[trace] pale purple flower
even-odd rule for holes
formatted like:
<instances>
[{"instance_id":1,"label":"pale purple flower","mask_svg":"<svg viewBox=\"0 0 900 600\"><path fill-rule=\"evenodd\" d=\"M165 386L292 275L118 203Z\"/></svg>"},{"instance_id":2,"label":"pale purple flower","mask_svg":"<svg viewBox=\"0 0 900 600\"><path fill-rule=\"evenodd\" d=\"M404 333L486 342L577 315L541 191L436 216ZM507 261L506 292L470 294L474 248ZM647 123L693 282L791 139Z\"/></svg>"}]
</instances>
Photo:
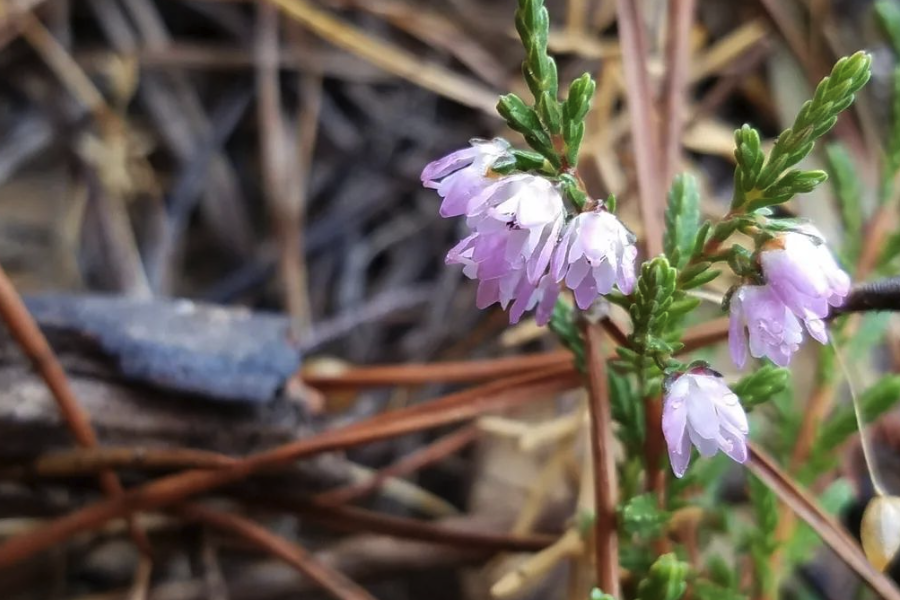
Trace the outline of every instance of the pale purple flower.
<instances>
[{"instance_id":1,"label":"pale purple flower","mask_svg":"<svg viewBox=\"0 0 900 600\"><path fill-rule=\"evenodd\" d=\"M827 334L822 319L828 316L830 306L841 306L850 290L851 282L848 274L841 269L815 229L808 225L804 233L786 233L767 243L760 254L760 262L765 279L779 299L799 318L803 320L811 336L821 343L827 343Z\"/></svg>"},{"instance_id":2,"label":"pale purple flower","mask_svg":"<svg viewBox=\"0 0 900 600\"><path fill-rule=\"evenodd\" d=\"M476 303L480 309L499 302L504 309L510 308L510 321L516 323L525 311L537 308L537 319L540 324L546 323L559 292L559 285L546 275L553 250L558 240L564 221L565 209L560 191L556 185L544 178L527 174L516 174L499 179L485 187L467 202L467 224L472 232L447 253L446 263L462 265L465 276L479 281Z\"/></svg>"},{"instance_id":3,"label":"pale purple flower","mask_svg":"<svg viewBox=\"0 0 900 600\"><path fill-rule=\"evenodd\" d=\"M770 286L745 285L738 288L730 299L730 313L729 346L732 358L738 367L743 367L746 361L748 342L751 355L756 358L767 357L780 366L787 366L793 353L798 349L803 337L802 327L798 319L782 301Z\"/></svg>"},{"instance_id":4,"label":"pale purple flower","mask_svg":"<svg viewBox=\"0 0 900 600\"><path fill-rule=\"evenodd\" d=\"M662 427L673 472L679 478L683 476L690 462L692 444L696 446L701 456L711 457L720 450L739 463L743 463L748 459L747 440L749 429L747 418L739 399L726 385L720 375L709 369L701 367L667 379L663 401Z\"/></svg>"},{"instance_id":5,"label":"pale purple flower","mask_svg":"<svg viewBox=\"0 0 900 600\"><path fill-rule=\"evenodd\" d=\"M486 188L470 202L467 223L475 235L491 241L484 243L493 247L493 256L478 275L479 279L503 276L511 270L525 268L529 282L536 284L549 266L553 250L558 242L565 218L565 206L558 186L544 178L527 174L519 174L506 177Z\"/></svg>"},{"instance_id":6,"label":"pale purple flower","mask_svg":"<svg viewBox=\"0 0 900 600\"><path fill-rule=\"evenodd\" d=\"M587 309L599 295L609 294L615 283L624 294L631 294L635 281L635 261L637 254L634 237L613 214L601 208L595 211L579 214L567 224L562 238L553 255L551 273L556 281L563 283L574 292L576 303L581 309Z\"/></svg>"},{"instance_id":7,"label":"pale purple flower","mask_svg":"<svg viewBox=\"0 0 900 600\"><path fill-rule=\"evenodd\" d=\"M460 216L467 213L468 203L486 187L498 180L489 176L489 171L496 160L508 152L509 143L499 137L491 140L474 139L470 141L470 147L458 150L442 158L428 164L421 173L421 179L424 186L435 189L443 199L440 209L441 216L445 217Z\"/></svg>"}]
</instances>

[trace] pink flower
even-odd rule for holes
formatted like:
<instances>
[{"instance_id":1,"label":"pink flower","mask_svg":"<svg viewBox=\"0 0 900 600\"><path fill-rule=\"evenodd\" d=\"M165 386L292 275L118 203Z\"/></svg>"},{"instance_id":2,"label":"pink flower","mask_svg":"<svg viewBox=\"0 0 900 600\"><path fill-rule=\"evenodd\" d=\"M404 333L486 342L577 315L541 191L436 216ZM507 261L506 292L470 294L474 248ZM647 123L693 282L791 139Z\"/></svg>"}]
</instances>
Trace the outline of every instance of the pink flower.
<instances>
[{"instance_id":1,"label":"pink flower","mask_svg":"<svg viewBox=\"0 0 900 600\"><path fill-rule=\"evenodd\" d=\"M747 441L749 430L747 418L737 396L727 387L719 374L707 368L699 367L666 380L663 402L662 429L668 448L668 453L674 474L679 478L683 476L690 462L692 443L702 456L711 457L720 450L739 463L745 462L748 456Z\"/></svg>"},{"instance_id":2,"label":"pink flower","mask_svg":"<svg viewBox=\"0 0 900 600\"><path fill-rule=\"evenodd\" d=\"M766 244L760 254L760 261L765 279L775 294L798 318L803 320L810 335L823 344L827 342L827 333L821 320L828 316L829 306L841 306L850 290L851 282L849 276L838 265L815 228L807 226L804 233L786 233Z\"/></svg>"},{"instance_id":3,"label":"pink flower","mask_svg":"<svg viewBox=\"0 0 900 600\"><path fill-rule=\"evenodd\" d=\"M731 296L730 311L729 346L732 358L738 367L743 367L746 361L748 341L751 355L756 358L767 357L780 366L787 366L793 353L797 351L803 336L802 326L797 318L788 308L769 285L763 286L742 286Z\"/></svg>"},{"instance_id":4,"label":"pink flower","mask_svg":"<svg viewBox=\"0 0 900 600\"><path fill-rule=\"evenodd\" d=\"M559 285L546 275L554 247L557 243L564 221L565 209L560 191L556 185L544 178L528 174L516 174L495 181L486 186L467 202L467 224L472 232L448 252L446 262L450 264L461 264L466 277L479 280L476 302L480 309L499 302L504 309L510 308L510 321L516 323L525 311L537 308L537 319L540 324L547 322L559 292Z\"/></svg>"},{"instance_id":5,"label":"pink flower","mask_svg":"<svg viewBox=\"0 0 900 600\"><path fill-rule=\"evenodd\" d=\"M496 160L508 152L509 144L504 139L496 138L491 140L474 139L470 141L471 146L454 152L427 165L422 171L421 179L424 186L435 189L443 199L440 210L441 217L459 216L467 213L468 204L480 191L497 180L489 176L489 170Z\"/></svg>"},{"instance_id":6,"label":"pink flower","mask_svg":"<svg viewBox=\"0 0 900 600\"><path fill-rule=\"evenodd\" d=\"M582 309L588 308L598 296L608 294L616 283L622 292L631 294L635 281L635 262L637 250L634 244L635 238L613 214L603 209L592 212L581 213L569 222L552 258L551 273L556 280L562 282L574 292L577 305Z\"/></svg>"}]
</instances>

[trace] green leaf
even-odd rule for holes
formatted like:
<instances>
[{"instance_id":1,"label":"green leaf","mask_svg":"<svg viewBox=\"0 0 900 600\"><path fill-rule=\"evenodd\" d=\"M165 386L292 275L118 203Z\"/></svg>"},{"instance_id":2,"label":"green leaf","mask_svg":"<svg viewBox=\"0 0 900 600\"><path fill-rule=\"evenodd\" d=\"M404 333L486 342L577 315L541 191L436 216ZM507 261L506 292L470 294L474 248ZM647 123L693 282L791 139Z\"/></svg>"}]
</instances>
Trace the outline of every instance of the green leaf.
<instances>
[{"instance_id":1,"label":"green leaf","mask_svg":"<svg viewBox=\"0 0 900 600\"><path fill-rule=\"evenodd\" d=\"M646 423L644 415L644 406L629 378L610 369L608 375L610 404L612 417L620 426L618 433L618 437L628 451L634 453L639 453L644 445Z\"/></svg>"},{"instance_id":2,"label":"green leaf","mask_svg":"<svg viewBox=\"0 0 900 600\"><path fill-rule=\"evenodd\" d=\"M883 378L860 395L859 402L864 420L868 423L874 420L895 406L900 399L900 375L891 375ZM848 404L838 407L821 429L815 445L816 449L825 452L833 450L840 446L851 436L857 432L857 423L855 414L852 404Z\"/></svg>"},{"instance_id":3,"label":"green leaf","mask_svg":"<svg viewBox=\"0 0 900 600\"><path fill-rule=\"evenodd\" d=\"M723 588L729 589L734 588L738 585L738 582L734 568L719 554L714 554L707 559L707 569L711 582Z\"/></svg>"},{"instance_id":4,"label":"green leaf","mask_svg":"<svg viewBox=\"0 0 900 600\"><path fill-rule=\"evenodd\" d=\"M891 125L888 135L885 159L886 163L883 175L882 189L879 198L880 202L884 203L891 197L894 177L900 168L900 65L893 70L892 77L891 120Z\"/></svg>"},{"instance_id":5,"label":"green leaf","mask_svg":"<svg viewBox=\"0 0 900 600\"><path fill-rule=\"evenodd\" d=\"M758 190L765 190L774 184L785 171L805 158L812 149L815 141L829 131L834 125L840 112L846 109L853 101L856 93L869 79L871 72L871 56L861 51L851 56L840 59L834 66L830 75L822 80L817 87L813 98L802 106L792 126L779 135L754 187Z\"/></svg>"},{"instance_id":6,"label":"green leaf","mask_svg":"<svg viewBox=\"0 0 900 600\"><path fill-rule=\"evenodd\" d=\"M797 170L791 170L762 192L762 194L747 203L746 210L750 212L763 208L787 202L797 194L808 193L827 179L827 173L820 170L801 171Z\"/></svg>"},{"instance_id":7,"label":"green leaf","mask_svg":"<svg viewBox=\"0 0 900 600\"><path fill-rule=\"evenodd\" d=\"M491 171L498 174L506 175L511 173L517 168L517 159L511 154L504 154L494 161L490 168ZM543 162L543 157L541 157L541 161Z\"/></svg>"},{"instance_id":8,"label":"green leaf","mask_svg":"<svg viewBox=\"0 0 900 600\"><path fill-rule=\"evenodd\" d=\"M754 586L758 596L774 597L776 583L775 576L771 568L771 557L777 551L779 544L776 535L778 523L778 510L776 496L764 483L754 476L748 478L748 491L756 522L756 527L753 531L750 541L750 553L756 576L754 582Z\"/></svg>"},{"instance_id":9,"label":"green leaf","mask_svg":"<svg viewBox=\"0 0 900 600\"><path fill-rule=\"evenodd\" d=\"M514 149L509 153L515 158L515 167L521 171L529 171L544 170L546 165L544 156L538 153L522 150Z\"/></svg>"},{"instance_id":10,"label":"green leaf","mask_svg":"<svg viewBox=\"0 0 900 600\"><path fill-rule=\"evenodd\" d=\"M693 597L699 600L748 600L748 596L739 592L737 589L724 587L704 579L698 579L693 586Z\"/></svg>"},{"instance_id":11,"label":"green leaf","mask_svg":"<svg viewBox=\"0 0 900 600\"><path fill-rule=\"evenodd\" d=\"M700 227L700 200L699 187L696 179L690 174L684 173L675 177L668 195L668 201L665 217L666 229L664 235L663 245L665 253L671 264L678 268L683 267L689 259Z\"/></svg>"},{"instance_id":12,"label":"green leaf","mask_svg":"<svg viewBox=\"0 0 900 600\"><path fill-rule=\"evenodd\" d=\"M658 537L663 531L671 516L670 513L659 508L656 495L652 493L646 493L631 498L619 507L619 520L625 533L629 535L634 535L646 539L652 539Z\"/></svg>"},{"instance_id":13,"label":"green leaf","mask_svg":"<svg viewBox=\"0 0 900 600\"><path fill-rule=\"evenodd\" d=\"M788 369L777 367L768 363L756 371L746 376L730 388L740 399L742 404L746 409L750 409L767 401L787 388L790 382L790 373Z\"/></svg>"},{"instance_id":14,"label":"green leaf","mask_svg":"<svg viewBox=\"0 0 900 600\"><path fill-rule=\"evenodd\" d=\"M604 593L600 590L598 588L594 588L591 593L590 600L616 600L614 597L608 594Z\"/></svg>"},{"instance_id":15,"label":"green leaf","mask_svg":"<svg viewBox=\"0 0 900 600\"><path fill-rule=\"evenodd\" d=\"M890 235L884 244L881 254L878 261L878 266L879 270L883 270L891 265L900 255L900 230Z\"/></svg>"},{"instance_id":16,"label":"green leaf","mask_svg":"<svg viewBox=\"0 0 900 600\"><path fill-rule=\"evenodd\" d=\"M689 568L688 564L678 560L674 553L669 553L661 556L654 562L647 575L640 583L638 587L638 600L679 600L685 592L687 585L686 580Z\"/></svg>"},{"instance_id":17,"label":"green leaf","mask_svg":"<svg viewBox=\"0 0 900 600\"><path fill-rule=\"evenodd\" d=\"M534 98L537 111L544 120L544 124L551 133L558 133L560 124L558 98L558 79L555 61L548 55L547 48L549 29L549 16L542 0L519 0L515 18L516 29L525 49L526 57L522 66L523 76Z\"/></svg>"},{"instance_id":18,"label":"green leaf","mask_svg":"<svg viewBox=\"0 0 900 600\"><path fill-rule=\"evenodd\" d=\"M745 123L741 128L735 131L735 149L734 153L736 164L734 179L734 193L731 208L736 209L745 203L747 193L755 187L765 158L761 146L759 132Z\"/></svg>"},{"instance_id":19,"label":"green leaf","mask_svg":"<svg viewBox=\"0 0 900 600\"><path fill-rule=\"evenodd\" d=\"M559 167L559 159L552 145L551 139L545 130L536 111L530 107L517 95L511 93L500 97L497 106L498 113L503 117L510 128L522 134L526 141L532 148L543 156L555 166Z\"/></svg>"},{"instance_id":20,"label":"green leaf","mask_svg":"<svg viewBox=\"0 0 900 600\"><path fill-rule=\"evenodd\" d=\"M562 106L562 129L563 139L566 145L566 156L569 166L576 166L580 147L584 134L585 129L584 120L588 112L593 98L596 85L590 75L586 73L573 81L569 88L567 97Z\"/></svg>"},{"instance_id":21,"label":"green leaf","mask_svg":"<svg viewBox=\"0 0 900 600\"><path fill-rule=\"evenodd\" d=\"M855 265L858 259L862 241L863 223L861 201L861 183L857 175L857 169L845 147L840 144L834 143L826 146L826 155L828 159L830 176L838 203L843 224L843 234L842 255L846 264Z\"/></svg>"},{"instance_id":22,"label":"green leaf","mask_svg":"<svg viewBox=\"0 0 900 600\"><path fill-rule=\"evenodd\" d=\"M900 6L893 0L878 0L875 4L876 15L879 23L887 35L892 46L895 54L900 55Z\"/></svg>"},{"instance_id":23,"label":"green leaf","mask_svg":"<svg viewBox=\"0 0 900 600\"><path fill-rule=\"evenodd\" d=\"M703 286L717 278L721 274L721 270L713 269L711 270L706 270L690 279L683 282L679 287L683 290L688 290Z\"/></svg>"},{"instance_id":24,"label":"green leaf","mask_svg":"<svg viewBox=\"0 0 900 600\"><path fill-rule=\"evenodd\" d=\"M560 176L560 182L565 193L569 199L579 210L583 210L588 201L587 195L583 190L574 176L565 172L564 174Z\"/></svg>"}]
</instances>

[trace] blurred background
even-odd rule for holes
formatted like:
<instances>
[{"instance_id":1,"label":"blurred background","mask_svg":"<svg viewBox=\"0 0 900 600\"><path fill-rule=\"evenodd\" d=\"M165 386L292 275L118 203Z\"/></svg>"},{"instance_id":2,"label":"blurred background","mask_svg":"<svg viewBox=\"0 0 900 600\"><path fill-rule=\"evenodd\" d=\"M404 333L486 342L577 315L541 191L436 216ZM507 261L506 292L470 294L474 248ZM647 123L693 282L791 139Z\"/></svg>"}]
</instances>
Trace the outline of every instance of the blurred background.
<instances>
[{"instance_id":1,"label":"blurred background","mask_svg":"<svg viewBox=\"0 0 900 600\"><path fill-rule=\"evenodd\" d=\"M141 300L175 298L284 314L307 374L339 372L350 364L415 362L499 356L555 346L529 321L511 329L500 309L476 310L473 286L458 270L444 267L444 254L461 235L460 223L438 217L438 197L418 182L422 166L475 138L502 135L520 144L493 110L499 93L525 91L519 72L523 53L512 23L515 0L0 0L0 261L22 293L100 293ZM770 139L789 123L837 58L864 48L874 55L874 78L831 136L844 147L860 186L859 215L877 210L884 141L890 120L895 53L868 0L697 0L690 46L682 167L700 176L706 215L724 215L731 198L734 129L748 121ZM327 395L295 384L273 404L202 399L187 419L171 404L93 404L108 382L95 371L74 369L92 410L115 407L101 426L101 439L198 446L237 455L432 396L446 387L432 386ZM564 83L587 70L599 84L581 156L580 171L594 197L616 194L622 219L641 237L626 87L613 0L547 0L553 26L550 45ZM461 520L463 528L508 527L542 461L507 444L483 444L422 470L415 481L430 499L379 495L374 504L398 514L428 514ZM284 566L201 529L159 524L171 536L147 586L154 600L318 597ZM424 550L375 537L337 538L302 531L332 563L375 582L378 598L485 598L494 576L478 552ZM125 537L112 535L57 552L4 580L9 598L133 598L135 552ZM293 484L323 488L352 481L438 438L440 431L377 444L311 464ZM4 458L35 457L66 437L42 437L62 426L47 414L15 412L25 375L17 370L0 418ZM93 493L87 480L82 487L64 484L37 493L26 486L0 487L1 535L15 533L22 520L64 512ZM663 86L669 1L643 1L652 85ZM834 188L825 186L790 205L839 243L844 231ZM889 335L864 348L872 374L895 371L900 351L896 325L884 319L872 326ZM558 530L571 512L573 473L559 468L543 512L549 530ZM813 385L815 355L801 359L796 386L805 391ZM74 320L63 327L90 336L114 324ZM561 578L529 592L533 598L563 597ZM887 458L899 439L886 421L878 437ZM810 598L846 598L839 583L829 584ZM895 225L895 204L881 214L886 241ZM897 265L892 254L868 271L887 275ZM539 420L572 403L563 398L532 416ZM851 479L857 471L855 449L843 456ZM78 342L71 341L75 363L83 364ZM206 388L189 388L193 403ZM272 526L294 532L292 520ZM809 163L825 169L821 153Z\"/></svg>"}]
</instances>

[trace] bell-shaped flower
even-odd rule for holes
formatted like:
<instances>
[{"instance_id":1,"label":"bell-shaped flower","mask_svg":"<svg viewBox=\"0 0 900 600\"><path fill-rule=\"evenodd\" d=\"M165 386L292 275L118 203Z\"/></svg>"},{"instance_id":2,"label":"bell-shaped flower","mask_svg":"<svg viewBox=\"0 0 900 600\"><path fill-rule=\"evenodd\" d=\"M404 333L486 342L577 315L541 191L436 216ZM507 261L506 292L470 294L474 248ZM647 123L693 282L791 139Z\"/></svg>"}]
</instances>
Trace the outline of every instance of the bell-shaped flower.
<instances>
[{"instance_id":1,"label":"bell-shaped flower","mask_svg":"<svg viewBox=\"0 0 900 600\"><path fill-rule=\"evenodd\" d=\"M793 353L798 349L803 337L803 329L798 319L784 303L769 285L758 286L746 285L738 288L731 298L730 307L729 347L733 361L739 367L743 367L746 362L748 343L751 356L756 358L767 357L780 366L787 366Z\"/></svg>"},{"instance_id":2,"label":"bell-shaped flower","mask_svg":"<svg viewBox=\"0 0 900 600\"><path fill-rule=\"evenodd\" d=\"M508 152L509 143L499 137L492 140L474 139L470 141L470 147L458 150L442 158L429 163L421 172L421 181L425 187L436 189L438 193L443 199L440 209L441 216L448 217L466 215L469 202L485 188L498 180L488 175L495 161Z\"/></svg>"},{"instance_id":3,"label":"bell-shaped flower","mask_svg":"<svg viewBox=\"0 0 900 600\"><path fill-rule=\"evenodd\" d=\"M777 296L796 316L804 321L810 334L821 343L828 342L824 324L820 321L829 315L829 306L841 306L850 290L851 282L847 273L840 268L815 228L808 225L803 233L795 232L786 233L766 243L760 253L760 262L765 280Z\"/></svg>"},{"instance_id":4,"label":"bell-shaped flower","mask_svg":"<svg viewBox=\"0 0 900 600\"><path fill-rule=\"evenodd\" d=\"M635 262L637 254L634 237L616 216L601 207L597 211L581 213L567 223L562 238L553 255L551 273L556 281L562 282L574 292L576 303L580 309L587 309L599 295L609 294L615 283L624 294L631 294L635 281Z\"/></svg>"},{"instance_id":5,"label":"bell-shaped flower","mask_svg":"<svg viewBox=\"0 0 900 600\"><path fill-rule=\"evenodd\" d=\"M746 415L738 397L727 387L719 374L705 367L698 367L666 379L663 401L662 428L673 472L680 478L685 473L691 459L691 445L696 446L701 456L708 457L715 455L720 450L739 463L745 462L748 456L747 443L749 427Z\"/></svg>"},{"instance_id":6,"label":"bell-shaped flower","mask_svg":"<svg viewBox=\"0 0 900 600\"><path fill-rule=\"evenodd\" d=\"M525 268L529 282L536 284L546 271L559 238L565 220L565 206L558 186L543 177L527 174L519 174L506 177L488 187L472 201L467 223L477 236L491 239L489 243L494 250L494 263L490 266L499 267L496 271L481 270L479 279L503 276L511 270ZM506 269L497 263L505 261Z\"/></svg>"}]
</instances>

